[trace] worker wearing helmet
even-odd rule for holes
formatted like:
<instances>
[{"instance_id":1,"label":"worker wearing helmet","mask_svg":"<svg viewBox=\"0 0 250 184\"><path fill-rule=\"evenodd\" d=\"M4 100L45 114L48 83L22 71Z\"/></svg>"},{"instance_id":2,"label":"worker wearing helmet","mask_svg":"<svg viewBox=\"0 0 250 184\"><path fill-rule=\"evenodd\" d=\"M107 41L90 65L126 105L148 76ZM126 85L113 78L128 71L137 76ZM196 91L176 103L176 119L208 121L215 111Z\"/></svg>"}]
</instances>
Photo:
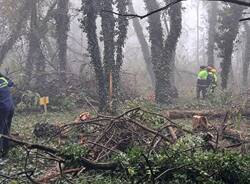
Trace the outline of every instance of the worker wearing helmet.
<instances>
[{"instance_id":1,"label":"worker wearing helmet","mask_svg":"<svg viewBox=\"0 0 250 184\"><path fill-rule=\"evenodd\" d=\"M0 134L9 136L8 135L10 134L10 130L12 118L14 113L14 105L11 94L10 93L10 86L11 88L14 84L13 82L6 77L1 74L0 75ZM8 140L4 138L0 138L0 157L4 157L7 153L9 148L9 142Z\"/></svg>"},{"instance_id":2,"label":"worker wearing helmet","mask_svg":"<svg viewBox=\"0 0 250 184\"><path fill-rule=\"evenodd\" d=\"M202 92L203 99L207 98L206 97L207 90L208 86L208 82L207 80L208 76L208 72L206 67L205 66L201 66L200 69L199 73L198 71L197 86L197 99L200 99L200 93Z\"/></svg>"},{"instance_id":3,"label":"worker wearing helmet","mask_svg":"<svg viewBox=\"0 0 250 184\"><path fill-rule=\"evenodd\" d=\"M218 79L217 74L217 73L216 69L212 67L209 67L207 68L208 72L208 78L209 92L214 93L215 89L217 86Z\"/></svg>"}]
</instances>

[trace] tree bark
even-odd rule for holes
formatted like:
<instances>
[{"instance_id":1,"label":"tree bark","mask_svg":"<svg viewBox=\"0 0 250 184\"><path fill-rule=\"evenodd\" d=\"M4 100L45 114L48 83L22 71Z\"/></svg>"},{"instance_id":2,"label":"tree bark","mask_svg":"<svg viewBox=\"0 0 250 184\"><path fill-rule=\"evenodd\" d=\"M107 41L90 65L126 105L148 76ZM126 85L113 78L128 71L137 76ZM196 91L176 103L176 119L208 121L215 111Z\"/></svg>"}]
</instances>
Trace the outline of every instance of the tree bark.
<instances>
[{"instance_id":1,"label":"tree bark","mask_svg":"<svg viewBox=\"0 0 250 184\"><path fill-rule=\"evenodd\" d=\"M142 52L148 73L149 74L152 85L152 87L155 87L155 75L153 70L153 66L150 59L151 58L150 53L149 46L146 40L145 36L143 32L143 29L141 25L139 20L136 18L134 18L133 21L133 26L137 36L139 43L140 43ZM130 13L135 14L135 10L134 9L132 0L130 0L129 5L129 9Z\"/></svg>"},{"instance_id":2,"label":"tree bark","mask_svg":"<svg viewBox=\"0 0 250 184\"><path fill-rule=\"evenodd\" d=\"M151 61L153 65L153 69L155 74L155 90L156 102L159 103L164 103L165 92L164 85L162 84L164 81L164 74L162 70L161 69L162 65L164 68L164 62L162 61L163 41L163 31L160 17L160 13L155 13L148 17L149 29L148 27L150 37L151 47ZM159 9L159 6L156 0L144 0L148 12L155 11L153 10Z\"/></svg>"},{"instance_id":3,"label":"tree bark","mask_svg":"<svg viewBox=\"0 0 250 184\"><path fill-rule=\"evenodd\" d=\"M128 26L128 19L123 17L124 16L118 16L117 23L117 34L116 49L115 68L114 68L112 73L113 75L113 91L114 89L113 102L112 110L115 114L117 107L120 97L120 75L121 69L123 62L124 55L123 54L123 50L127 36ZM122 14L126 14L127 12L128 0L117 0L116 5L119 13Z\"/></svg>"},{"instance_id":4,"label":"tree bark","mask_svg":"<svg viewBox=\"0 0 250 184\"><path fill-rule=\"evenodd\" d=\"M239 29L239 21L242 16L243 11L244 7L229 5L225 6L221 11L220 9L219 16L220 16L219 21L219 29L218 27L219 32L217 32L216 39L216 41L220 51L220 55L222 58L221 67L222 71L221 74L222 84L221 82L222 89L226 89L228 85L228 81L230 69L232 64L232 55L234 46L234 42L238 33Z\"/></svg>"},{"instance_id":5,"label":"tree bark","mask_svg":"<svg viewBox=\"0 0 250 184\"><path fill-rule=\"evenodd\" d=\"M84 16L81 23L83 28L86 33L88 41L88 50L90 54L91 62L94 68L96 77L98 83L98 87L99 103L99 111L103 112L107 110L107 93L106 80L101 59L100 50L98 40L96 23L97 15L97 7L99 2L95 2L92 0L83 0L83 12Z\"/></svg>"},{"instance_id":6,"label":"tree bark","mask_svg":"<svg viewBox=\"0 0 250 184\"><path fill-rule=\"evenodd\" d=\"M84 16L82 20L82 27L87 34L88 42L88 46L91 57L95 70L97 76L99 91L100 99L102 105L98 108L102 111L106 111L111 110L112 113L115 113L119 98L120 72L123 61L123 49L127 35L128 20L122 16L118 16L118 19L115 19L114 14L110 13L113 9L113 5L116 5L117 9L120 14L126 14L127 10L128 0L106 0L90 2L90 0L83 0L82 8L83 7ZM98 42L98 37L96 33L96 19L99 12L101 19L102 36L101 38L104 43L103 63L102 61L99 47ZM97 11L97 8L100 7L107 11ZM110 97L108 100L108 96ZM110 105L108 108L108 104Z\"/></svg>"},{"instance_id":7,"label":"tree bark","mask_svg":"<svg viewBox=\"0 0 250 184\"><path fill-rule=\"evenodd\" d=\"M57 9L57 13L55 17L56 22L57 42L59 53L58 52L59 75L62 87L66 82L67 80L66 72L67 68L67 43L69 27L69 17L68 13L69 9L69 0L59 0L58 2Z\"/></svg>"},{"instance_id":8,"label":"tree bark","mask_svg":"<svg viewBox=\"0 0 250 184\"><path fill-rule=\"evenodd\" d=\"M112 13L106 12L101 12L101 23L102 31L104 46L103 61L104 65L105 77L107 86L107 90L110 89L110 74L114 75L115 63L115 57L114 59L115 53L115 44L114 40L115 36L115 30L114 32L115 26L115 21L114 16ZM102 0L101 3L101 7L106 10L112 12L113 10L112 6L113 2L113 0ZM112 101L112 96L110 100Z\"/></svg>"},{"instance_id":9,"label":"tree bark","mask_svg":"<svg viewBox=\"0 0 250 184\"><path fill-rule=\"evenodd\" d=\"M155 90L156 102L160 104L167 104L167 105L172 103L173 96L176 96L177 91L171 79L173 79L172 75L173 75L172 71L174 66L173 61L174 55L179 37L181 32L182 25L181 24L181 4L179 3L170 8L169 12L170 20L170 28L169 33L165 42L163 38L162 26L159 12L148 17L149 26L149 30L151 45L151 52L152 62L154 69L155 77L156 81ZM156 0L144 0L147 10L150 12L160 8ZM167 0L166 3L170 3Z\"/></svg>"},{"instance_id":10,"label":"tree bark","mask_svg":"<svg viewBox=\"0 0 250 184\"><path fill-rule=\"evenodd\" d=\"M30 82L33 76L34 76L35 80L35 85L34 87L42 94L40 95L45 95L45 92L44 85L46 81L45 74L45 57L43 54L41 47L41 41L39 36L38 27L37 6L37 0L33 0L30 6L31 6L30 24L29 43L29 48L27 61L25 67L25 80L28 87ZM34 67L35 65L35 71L33 74Z\"/></svg>"},{"instance_id":11,"label":"tree bark","mask_svg":"<svg viewBox=\"0 0 250 184\"><path fill-rule=\"evenodd\" d=\"M172 99L172 98L176 97L177 93L178 93L174 83L174 77L175 57L175 53L178 40L181 34L182 26L182 24L181 3L178 3L170 8L169 10L170 22L170 28L169 33L165 42L165 44L163 54L163 60L165 60L165 66L166 68L164 70L167 76L165 77L166 85L165 90L165 94L167 95L166 99L168 99L166 103L171 103ZM168 1L165 2L168 3Z\"/></svg>"},{"instance_id":12,"label":"tree bark","mask_svg":"<svg viewBox=\"0 0 250 184\"><path fill-rule=\"evenodd\" d=\"M207 55L208 59L207 62L208 66L214 66L215 62L214 61L214 56L215 38L216 24L217 20L218 8L218 3L216 2L210 2L208 9L208 21L209 25L208 34L208 46Z\"/></svg>"}]
</instances>

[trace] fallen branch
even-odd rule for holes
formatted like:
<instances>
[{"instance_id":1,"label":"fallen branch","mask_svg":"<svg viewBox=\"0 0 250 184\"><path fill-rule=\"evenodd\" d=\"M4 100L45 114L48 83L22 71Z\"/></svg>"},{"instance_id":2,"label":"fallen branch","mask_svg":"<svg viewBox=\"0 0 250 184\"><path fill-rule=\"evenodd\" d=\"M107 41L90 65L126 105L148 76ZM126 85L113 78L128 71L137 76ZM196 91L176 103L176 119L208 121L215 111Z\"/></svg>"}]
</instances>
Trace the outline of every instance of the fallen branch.
<instances>
[{"instance_id":1,"label":"fallen branch","mask_svg":"<svg viewBox=\"0 0 250 184\"><path fill-rule=\"evenodd\" d=\"M115 170L119 168L119 164L117 163L95 163L83 157L82 157L78 159L80 159L80 165L85 167L88 170ZM21 146L25 146L26 147L30 150L32 149L36 149L47 152L54 154L58 154L60 153L59 150L53 149L55 148L50 148L45 146L36 144L32 144L22 141L17 140L13 138L0 134L0 137L2 137L9 140L10 141L12 141ZM63 158L66 160L72 158Z\"/></svg>"},{"instance_id":2,"label":"fallen branch","mask_svg":"<svg viewBox=\"0 0 250 184\"><path fill-rule=\"evenodd\" d=\"M209 118L210 119L217 119L224 118L226 113L229 111L222 110L218 109L220 110L205 110L201 111L193 110L174 110L164 111L163 114L166 117L172 120L178 119L193 118L194 115L205 116ZM250 117L250 111L248 110L239 110L241 111L234 112L230 112L230 116L236 116L240 114L243 116L248 117Z\"/></svg>"}]
</instances>

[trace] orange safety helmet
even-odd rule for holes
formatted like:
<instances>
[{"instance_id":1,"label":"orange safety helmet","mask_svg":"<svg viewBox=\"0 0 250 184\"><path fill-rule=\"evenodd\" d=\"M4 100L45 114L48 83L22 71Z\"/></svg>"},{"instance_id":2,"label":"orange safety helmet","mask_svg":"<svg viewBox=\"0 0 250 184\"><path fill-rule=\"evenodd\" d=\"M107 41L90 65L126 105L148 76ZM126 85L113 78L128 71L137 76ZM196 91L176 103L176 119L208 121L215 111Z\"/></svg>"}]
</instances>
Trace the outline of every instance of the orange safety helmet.
<instances>
[{"instance_id":1,"label":"orange safety helmet","mask_svg":"<svg viewBox=\"0 0 250 184\"><path fill-rule=\"evenodd\" d=\"M214 67L211 71L213 73L217 73L217 71Z\"/></svg>"}]
</instances>

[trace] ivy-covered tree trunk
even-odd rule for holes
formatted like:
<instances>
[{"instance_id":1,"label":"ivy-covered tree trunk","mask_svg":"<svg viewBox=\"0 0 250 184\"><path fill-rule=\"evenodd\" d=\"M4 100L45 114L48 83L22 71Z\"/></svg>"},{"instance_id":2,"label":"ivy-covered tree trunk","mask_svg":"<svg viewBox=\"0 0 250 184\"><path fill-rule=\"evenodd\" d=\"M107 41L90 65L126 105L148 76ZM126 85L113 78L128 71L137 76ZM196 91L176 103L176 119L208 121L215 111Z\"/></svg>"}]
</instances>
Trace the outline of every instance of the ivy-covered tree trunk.
<instances>
[{"instance_id":1,"label":"ivy-covered tree trunk","mask_svg":"<svg viewBox=\"0 0 250 184\"><path fill-rule=\"evenodd\" d=\"M33 0L30 6L31 6L30 26L29 41L29 48L27 61L25 67L25 81L29 86L29 83L33 77L35 78L34 85L34 86L41 94L44 90L43 87L45 83L46 79L44 73L45 75L45 58L42 51L41 47L41 43L38 30L38 26L37 7L37 0ZM35 67L35 71L33 71L34 69Z\"/></svg>"},{"instance_id":2,"label":"ivy-covered tree trunk","mask_svg":"<svg viewBox=\"0 0 250 184\"><path fill-rule=\"evenodd\" d=\"M165 64L162 69L165 73L164 81L165 95L164 100L165 98L165 104L166 102L168 104L172 102L173 97L175 97L177 92L176 89L174 82L172 79L174 74L173 73L174 68L175 64L175 53L178 40L181 34L182 26L182 18L181 7L181 3L178 3L170 8L169 10L170 24L170 30L166 40L165 39L165 44L163 52L163 59L165 62ZM170 2L166 0L166 4Z\"/></svg>"},{"instance_id":3,"label":"ivy-covered tree trunk","mask_svg":"<svg viewBox=\"0 0 250 184\"><path fill-rule=\"evenodd\" d=\"M88 50L90 54L92 63L94 67L96 76L98 83L100 103L99 110L104 111L110 110L115 114L118 103L119 98L120 80L120 72L123 61L123 49L125 42L127 34L128 21L126 17L120 16L115 20L114 14L107 12L98 10L103 9L107 11L112 11L115 4L119 13L124 14L128 11L127 10L128 0L115 0L117 1L109 0L94 1L88 0L82 0L83 13L82 26L85 33L86 31L88 42ZM97 28L96 23L97 15L101 15L101 40L103 41L104 45L103 62L101 56L98 41L98 36L96 32ZM110 98L108 99L109 94Z\"/></svg>"},{"instance_id":4,"label":"ivy-covered tree trunk","mask_svg":"<svg viewBox=\"0 0 250 184\"><path fill-rule=\"evenodd\" d=\"M147 71L148 73L153 87L155 87L155 75L153 70L153 66L151 62L151 58L150 53L149 46L146 40L146 38L143 32L143 29L140 23L139 19L135 18L133 20L133 26L137 36L139 43L140 43L143 56L146 65ZM130 0L129 5L129 10L131 14L135 14L135 10L134 9L132 0Z\"/></svg>"},{"instance_id":5,"label":"ivy-covered tree trunk","mask_svg":"<svg viewBox=\"0 0 250 184\"><path fill-rule=\"evenodd\" d=\"M112 111L115 112L117 108L118 103L120 98L120 75L121 69L123 62L124 54L123 56L123 51L125 43L125 41L127 37L128 24L128 20L127 18L122 16L118 16L117 23L117 34L116 47L115 49L116 51L115 66L112 73L113 75L113 93L114 91L113 104ZM116 5L117 9L120 14L127 14L128 0L117 0Z\"/></svg>"},{"instance_id":6,"label":"ivy-covered tree trunk","mask_svg":"<svg viewBox=\"0 0 250 184\"><path fill-rule=\"evenodd\" d=\"M99 1L87 0L82 0L83 19L81 20L82 28L87 35L88 43L88 50L90 54L91 62L94 68L97 81L98 85L99 105L99 111L103 112L107 110L107 94L106 79L103 68L98 40L96 22L98 12L97 10L100 2Z\"/></svg>"},{"instance_id":7,"label":"ivy-covered tree trunk","mask_svg":"<svg viewBox=\"0 0 250 184\"><path fill-rule=\"evenodd\" d=\"M214 57L215 39L215 35L217 19L218 9L218 3L216 2L210 2L210 3L208 7L208 22L209 26L208 33L208 46L207 55L208 59L207 62L208 66L214 66L215 62L214 61Z\"/></svg>"},{"instance_id":8,"label":"ivy-covered tree trunk","mask_svg":"<svg viewBox=\"0 0 250 184\"><path fill-rule=\"evenodd\" d=\"M148 31L149 29L149 33L151 45L151 61L153 65L153 69L155 74L155 90L156 102L159 103L163 103L167 100L163 99L166 97L165 94L166 93L164 78L165 77L164 73L166 73L161 69L163 68L165 64L163 60L162 61L163 41L163 31L160 17L161 13L156 13L148 17L149 26ZM156 0L144 0L146 7L146 9L150 12L155 10L159 8L159 6Z\"/></svg>"},{"instance_id":9,"label":"ivy-covered tree trunk","mask_svg":"<svg viewBox=\"0 0 250 184\"><path fill-rule=\"evenodd\" d=\"M248 85L248 76L249 72L250 58L250 27L248 23L246 22L244 26L245 28L246 35L245 48L245 54L243 62L243 71L242 82L243 88L247 89Z\"/></svg>"},{"instance_id":10,"label":"ivy-covered tree trunk","mask_svg":"<svg viewBox=\"0 0 250 184\"><path fill-rule=\"evenodd\" d=\"M58 61L59 73L60 81L62 82L61 85L64 85L67 79L66 70L67 72L67 43L69 27L69 17L68 13L69 9L69 0L58 0L57 8L57 12L55 17L56 23L56 31L58 50Z\"/></svg>"},{"instance_id":11,"label":"ivy-covered tree trunk","mask_svg":"<svg viewBox=\"0 0 250 184\"><path fill-rule=\"evenodd\" d=\"M156 102L162 104L171 104L173 97L173 93L176 92L174 85L171 81L172 78L171 73L172 75L173 63L174 62L173 57L174 56L178 40L180 36L182 27L181 22L181 4L179 3L170 8L169 12L170 20L170 30L166 40L164 42L163 37L162 26L159 12L148 17L149 26L149 30L151 45L151 52L152 62L154 69L155 77L156 81L155 90ZM159 8L159 6L156 0L144 0L146 5L147 10L150 12L155 10ZM170 3L167 0L166 3Z\"/></svg>"},{"instance_id":12,"label":"ivy-covered tree trunk","mask_svg":"<svg viewBox=\"0 0 250 184\"><path fill-rule=\"evenodd\" d=\"M114 75L115 75L114 71L115 67L115 44L114 40L115 36L115 19L113 14L111 13L102 11L100 15L101 15L101 23L103 40L104 44L103 63L105 76L107 91L109 91L111 86L110 81L110 77L112 74L112 79L115 80ZM113 0L101 0L101 5L102 9L109 11L113 11L113 6L112 8ZM111 104L113 97L112 93L108 95L112 98L108 99L110 100L109 104Z\"/></svg>"},{"instance_id":13,"label":"ivy-covered tree trunk","mask_svg":"<svg viewBox=\"0 0 250 184\"><path fill-rule=\"evenodd\" d=\"M222 70L221 73L222 84L221 82L222 89L226 89L228 85L228 81L230 69L232 64L232 55L234 46L234 42L238 33L239 29L239 21L242 16L242 13L244 9L244 7L232 5L228 5L228 4L223 6L223 7L219 12L219 19L218 31L216 37L216 42L219 48L221 59L222 57L221 67Z\"/></svg>"}]
</instances>

